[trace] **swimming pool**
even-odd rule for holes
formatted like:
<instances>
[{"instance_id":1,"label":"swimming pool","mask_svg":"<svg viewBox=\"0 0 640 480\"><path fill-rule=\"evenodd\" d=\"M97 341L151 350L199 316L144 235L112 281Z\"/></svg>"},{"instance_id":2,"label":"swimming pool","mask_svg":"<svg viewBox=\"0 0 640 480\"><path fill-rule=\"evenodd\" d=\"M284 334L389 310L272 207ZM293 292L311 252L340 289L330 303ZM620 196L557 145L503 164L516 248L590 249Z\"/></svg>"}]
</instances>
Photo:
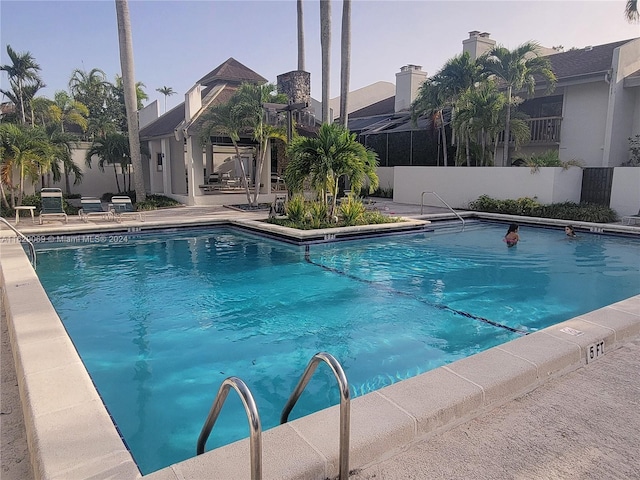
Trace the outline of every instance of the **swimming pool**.
<instances>
[{"instance_id":1,"label":"swimming pool","mask_svg":"<svg viewBox=\"0 0 640 480\"><path fill-rule=\"evenodd\" d=\"M237 375L247 383L255 396L265 430L277 424L281 409L311 356L319 350L329 351L343 364L355 396L516 338L515 330L532 331L639 293L637 242L632 239L584 234L577 240L568 240L557 230L521 228L522 243L510 250L501 241L505 226L481 224L469 225L462 235L457 229L331 244L296 247L227 228L141 236L121 244L78 244L40 249L38 274L142 471L146 473L194 455L197 436L219 385L226 376ZM320 367L292 415L292 419L339 402L332 374ZM211 448L248 435L240 400L230 395L207 446Z\"/></svg>"}]
</instances>

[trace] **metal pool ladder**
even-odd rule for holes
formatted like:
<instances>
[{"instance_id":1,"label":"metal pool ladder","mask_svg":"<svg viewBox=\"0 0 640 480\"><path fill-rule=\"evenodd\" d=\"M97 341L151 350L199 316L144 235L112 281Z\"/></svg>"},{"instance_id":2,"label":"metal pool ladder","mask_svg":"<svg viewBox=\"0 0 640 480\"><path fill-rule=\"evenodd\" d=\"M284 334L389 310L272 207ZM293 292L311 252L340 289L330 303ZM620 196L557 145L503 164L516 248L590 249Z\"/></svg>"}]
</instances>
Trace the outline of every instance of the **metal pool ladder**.
<instances>
[{"instance_id":1,"label":"metal pool ladder","mask_svg":"<svg viewBox=\"0 0 640 480\"><path fill-rule=\"evenodd\" d=\"M197 455L204 453L205 444L227 397L230 388L234 388L240 396L249 420L250 436L251 480L261 480L262 476L262 453L261 424L256 404L248 387L240 378L231 376L224 380L218 391L211 409L204 424L198 439L197 446Z\"/></svg>"},{"instance_id":2,"label":"metal pool ladder","mask_svg":"<svg viewBox=\"0 0 640 480\"><path fill-rule=\"evenodd\" d=\"M423 191L421 195L421 209L420 213L422 216L423 212L424 202L424 195L427 194L432 194L436 196L449 210L461 220L463 228L464 228L465 224L465 220L445 201L435 192L433 191Z\"/></svg>"},{"instance_id":3,"label":"metal pool ladder","mask_svg":"<svg viewBox=\"0 0 640 480\"><path fill-rule=\"evenodd\" d=\"M248 387L240 378L231 376L225 379L219 389L198 439L197 446L197 455L204 453L205 445L208 438L226 399L230 388L234 388L240 396L249 420L250 432L250 446L251 480L262 480L262 455L261 424L256 404ZM284 408L281 415L281 424L287 423L290 413L314 372L319 362L323 361L327 363L333 372L339 384L341 400L340 405L340 461L339 480L347 480L349 473L350 405L349 385L345 374L339 362L330 353L320 352L312 357L295 389Z\"/></svg>"},{"instance_id":4,"label":"metal pool ladder","mask_svg":"<svg viewBox=\"0 0 640 480\"><path fill-rule=\"evenodd\" d=\"M348 382L345 374L340 364L331 354L324 352L319 352L312 357L294 391L290 397L282 412L280 421L281 425L287 422L290 413L317 367L318 363L322 361L326 362L334 373L340 389L340 433L339 456L339 480L347 480L349 475L349 453L350 431L350 395Z\"/></svg>"},{"instance_id":5,"label":"metal pool ladder","mask_svg":"<svg viewBox=\"0 0 640 480\"><path fill-rule=\"evenodd\" d=\"M36 255L35 248L33 244L30 240L14 227L4 218L0 216L0 220L5 224L12 230L23 240L28 244L31 257L31 263L34 269L36 269Z\"/></svg>"}]
</instances>

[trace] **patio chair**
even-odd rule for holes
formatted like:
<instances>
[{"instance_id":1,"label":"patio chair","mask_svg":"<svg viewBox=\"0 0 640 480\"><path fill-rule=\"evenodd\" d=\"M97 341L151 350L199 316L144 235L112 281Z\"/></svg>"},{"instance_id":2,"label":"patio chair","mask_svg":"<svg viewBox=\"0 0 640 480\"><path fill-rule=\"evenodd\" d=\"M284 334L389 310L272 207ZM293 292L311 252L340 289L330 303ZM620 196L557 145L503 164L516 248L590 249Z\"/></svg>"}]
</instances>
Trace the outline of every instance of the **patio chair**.
<instances>
[{"instance_id":1,"label":"patio chair","mask_svg":"<svg viewBox=\"0 0 640 480\"><path fill-rule=\"evenodd\" d=\"M134 209L131 199L127 196L113 196L111 200L111 207L116 220L118 222L122 221L125 217L133 216L137 217L140 221L144 221L144 214Z\"/></svg>"},{"instance_id":2,"label":"patio chair","mask_svg":"<svg viewBox=\"0 0 640 480\"><path fill-rule=\"evenodd\" d=\"M286 215L286 210L285 206L287 198L287 194L276 194L274 201L270 208L269 216L272 217L278 216L282 216Z\"/></svg>"},{"instance_id":3,"label":"patio chair","mask_svg":"<svg viewBox=\"0 0 640 480\"><path fill-rule=\"evenodd\" d=\"M68 219L63 207L63 195L61 189L57 188L42 188L40 193L41 199L41 209L39 219L40 226L42 225L44 220L51 217L62 217L66 224Z\"/></svg>"},{"instance_id":4,"label":"patio chair","mask_svg":"<svg viewBox=\"0 0 640 480\"><path fill-rule=\"evenodd\" d=\"M115 218L113 212L104 210L101 202L98 198L90 197L81 197L81 207L79 210L78 214L81 220L88 223L89 217L98 216L105 220L114 220Z\"/></svg>"}]
</instances>

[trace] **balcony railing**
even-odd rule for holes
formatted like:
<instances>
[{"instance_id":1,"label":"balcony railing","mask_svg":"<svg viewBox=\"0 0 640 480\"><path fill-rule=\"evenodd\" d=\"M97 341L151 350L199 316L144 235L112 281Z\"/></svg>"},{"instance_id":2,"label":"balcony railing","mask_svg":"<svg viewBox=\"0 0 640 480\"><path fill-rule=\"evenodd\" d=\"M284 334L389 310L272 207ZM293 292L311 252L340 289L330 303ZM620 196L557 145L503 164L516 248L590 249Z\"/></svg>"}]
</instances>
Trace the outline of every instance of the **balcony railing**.
<instances>
[{"instance_id":1,"label":"balcony railing","mask_svg":"<svg viewBox=\"0 0 640 480\"><path fill-rule=\"evenodd\" d=\"M525 120L525 121L529 127L531 133L529 141L524 143L524 145L541 144L559 144L560 142L561 127L562 117L558 116L546 117L532 118ZM504 139L504 131L499 136L499 143L503 143ZM513 143L514 139L512 135L510 135L511 143Z\"/></svg>"}]
</instances>

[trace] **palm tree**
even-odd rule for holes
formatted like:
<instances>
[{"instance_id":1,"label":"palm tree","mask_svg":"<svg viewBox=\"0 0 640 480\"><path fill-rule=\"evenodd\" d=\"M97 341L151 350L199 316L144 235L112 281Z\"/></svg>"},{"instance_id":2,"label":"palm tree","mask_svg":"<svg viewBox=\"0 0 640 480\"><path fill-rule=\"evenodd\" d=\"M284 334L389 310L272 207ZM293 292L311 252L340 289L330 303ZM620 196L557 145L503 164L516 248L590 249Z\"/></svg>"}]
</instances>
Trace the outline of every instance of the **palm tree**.
<instances>
[{"instance_id":1,"label":"palm tree","mask_svg":"<svg viewBox=\"0 0 640 480\"><path fill-rule=\"evenodd\" d=\"M174 95L178 92L176 92L170 87L164 86L161 88L157 88L156 91L164 95L164 100L165 114L167 110L167 97L170 96Z\"/></svg>"},{"instance_id":2,"label":"palm tree","mask_svg":"<svg viewBox=\"0 0 640 480\"><path fill-rule=\"evenodd\" d=\"M39 83L44 86L39 76L40 67L35 61L34 57L28 52L18 53L12 49L10 45L7 45L7 53L12 63L0 66L0 70L7 72L9 79L15 86L15 91L21 112L22 123L26 123L24 87L30 82Z\"/></svg>"},{"instance_id":3,"label":"palm tree","mask_svg":"<svg viewBox=\"0 0 640 480\"><path fill-rule=\"evenodd\" d=\"M321 42L322 72L322 122L327 123L330 121L329 116L330 76L331 19L331 5L330 0L320 0L320 24Z\"/></svg>"},{"instance_id":4,"label":"palm tree","mask_svg":"<svg viewBox=\"0 0 640 480\"><path fill-rule=\"evenodd\" d=\"M343 0L342 26L341 37L341 82L340 105L340 120L342 125L347 129L348 121L348 99L350 75L351 45L351 0Z\"/></svg>"},{"instance_id":5,"label":"palm tree","mask_svg":"<svg viewBox=\"0 0 640 480\"><path fill-rule=\"evenodd\" d=\"M625 16L629 22L640 22L640 14L638 11L638 0L627 0L625 11Z\"/></svg>"},{"instance_id":6,"label":"palm tree","mask_svg":"<svg viewBox=\"0 0 640 480\"><path fill-rule=\"evenodd\" d=\"M353 191L359 191L367 179L369 183L369 191L373 192L378 188L379 180L376 173L377 161L377 154L356 141L356 135L351 133L340 124L321 124L317 137L296 137L288 147L288 152L290 160L285 171L285 181L292 192L301 192L304 184L307 179L325 202L328 192L333 198L329 215L334 216L336 205L339 179L344 176L348 177Z\"/></svg>"},{"instance_id":7,"label":"palm tree","mask_svg":"<svg viewBox=\"0 0 640 480\"><path fill-rule=\"evenodd\" d=\"M238 113L238 109L234 108L235 104L235 99L233 96L230 101L224 104L217 105L208 110L203 116L203 125L200 134L200 140L202 145L209 145L211 137L217 135L229 137L234 147L236 154L236 158L240 166L243 178L247 178L244 162L241 161L241 156L239 148L240 135L245 130L244 119L239 117ZM248 203L251 204L251 199L249 186L247 182L243 182Z\"/></svg>"},{"instance_id":8,"label":"palm tree","mask_svg":"<svg viewBox=\"0 0 640 480\"><path fill-rule=\"evenodd\" d=\"M35 96L38 91L46 86L39 78L31 82L26 82L19 88L16 80L12 78L9 82L11 88L7 90L0 89L0 93L4 94L16 107L17 111L24 112L25 117L24 121L26 124L26 109L25 105L29 105L32 126L35 122L35 114L33 101L35 100ZM15 115L15 121L23 124L22 119L19 115ZM21 95L17 93L21 91ZM36 102L36 104L43 102Z\"/></svg>"},{"instance_id":9,"label":"palm tree","mask_svg":"<svg viewBox=\"0 0 640 480\"><path fill-rule=\"evenodd\" d=\"M116 10L118 26L118 32L120 56L124 91L131 158L133 168L135 192L136 192L136 202L143 202L146 198L146 194L144 184L142 162L140 150L139 128L137 115L136 100L136 84L134 74L134 63L132 39L128 0L116 0Z\"/></svg>"},{"instance_id":10,"label":"palm tree","mask_svg":"<svg viewBox=\"0 0 640 480\"><path fill-rule=\"evenodd\" d=\"M304 37L303 8L303 0L297 0L297 30L298 52L298 70L303 71L305 70L305 60Z\"/></svg>"},{"instance_id":11,"label":"palm tree","mask_svg":"<svg viewBox=\"0 0 640 480\"><path fill-rule=\"evenodd\" d=\"M496 142L499 133L503 126L501 113L505 110L507 96L499 91L495 81L488 80L481 83L475 88L471 88L463 92L456 103L456 114L453 120L453 125L459 136L473 137L480 142L481 148L480 158L476 160L476 165L485 165L488 161L487 147L489 143ZM467 157L467 165L469 165L469 157Z\"/></svg>"},{"instance_id":12,"label":"palm tree","mask_svg":"<svg viewBox=\"0 0 640 480\"><path fill-rule=\"evenodd\" d=\"M556 78L551 68L551 64L548 58L537 56L538 43L528 41L511 51L502 46L496 46L487 54L479 58L479 62L483 65L485 71L503 81L506 87L507 95L507 103L504 134L504 146L502 166L509 166L509 160L511 107L513 103L513 92L517 92L526 87L527 92L530 96L535 92L536 81L534 75L541 75L546 81L548 94L555 88Z\"/></svg>"},{"instance_id":13,"label":"palm tree","mask_svg":"<svg viewBox=\"0 0 640 480\"><path fill-rule=\"evenodd\" d=\"M74 70L69 81L69 90L74 99L84 104L89 110L91 118L96 117L101 114L105 106L106 99L112 86L107 80L106 74L100 69L94 68L88 72L78 69Z\"/></svg>"},{"instance_id":14,"label":"palm tree","mask_svg":"<svg viewBox=\"0 0 640 480\"><path fill-rule=\"evenodd\" d=\"M288 100L285 94L275 94L276 88L273 84L258 85L243 83L237 90L228 102L214 107L205 113L203 117L205 121L200 133L200 141L204 144L210 141L210 137L215 134L228 136L234 145L243 176L243 183L249 204L257 207L260 190L262 171L271 140L276 139L286 141L286 133L284 129L267 124L265 120L263 103L281 103L285 106ZM253 197L251 195L244 165L240 158L239 143L241 135L252 136L258 145L258 149L254 174Z\"/></svg>"},{"instance_id":15,"label":"palm tree","mask_svg":"<svg viewBox=\"0 0 640 480\"><path fill-rule=\"evenodd\" d=\"M77 136L63 131L57 125L52 125L46 129L52 149L52 157L49 169L55 182L59 181L64 173L65 183L65 190L67 194L71 193L70 180L70 175L74 175L74 185L81 183L83 176L83 172L75 163L72 158L72 150L77 147L78 142ZM49 176L47 171L47 180Z\"/></svg>"},{"instance_id":16,"label":"palm tree","mask_svg":"<svg viewBox=\"0 0 640 480\"><path fill-rule=\"evenodd\" d=\"M245 130L250 132L254 140L258 145L254 179L254 194L250 205L257 206L260 190L260 183L262 171L271 140L287 140L286 132L283 128L270 125L265 121L264 109L263 104L269 102L287 104L288 98L283 94L275 94L276 86L272 84L256 85L244 83L238 89L234 95L234 100L237 117L242 123Z\"/></svg>"},{"instance_id":17,"label":"palm tree","mask_svg":"<svg viewBox=\"0 0 640 480\"><path fill-rule=\"evenodd\" d=\"M49 108L49 113L52 119L59 127L63 133L65 130L65 124L71 124L79 126L85 132L88 126L87 118L89 114L88 108L79 101L75 100L64 91L57 91L54 95L54 101Z\"/></svg>"},{"instance_id":18,"label":"palm tree","mask_svg":"<svg viewBox=\"0 0 640 480\"><path fill-rule=\"evenodd\" d=\"M429 115L440 130L443 148L443 160L444 166L448 166L447 138L446 134L445 109L453 109L456 101L461 94L482 80L483 76L480 66L470 57L469 53L466 52L448 60L445 64L436 74L425 81L420 88L416 97L411 106L412 117L415 122L420 115Z\"/></svg>"},{"instance_id":19,"label":"palm tree","mask_svg":"<svg viewBox=\"0 0 640 480\"><path fill-rule=\"evenodd\" d=\"M52 149L44 129L40 127L30 127L22 125L3 123L0 127L0 136L3 146L3 159L1 175L1 181L11 189L12 206L20 205L23 199L25 180L29 179L35 183L38 179L40 171L48 169L52 158ZM14 174L19 177L19 186L13 184ZM16 188L18 192L18 197L16 202L15 194Z\"/></svg>"},{"instance_id":20,"label":"palm tree","mask_svg":"<svg viewBox=\"0 0 640 480\"><path fill-rule=\"evenodd\" d=\"M113 169L118 193L122 192L119 182L117 168L120 164L123 175L123 189L126 189L126 172L130 163L130 145L126 136L119 133L107 133L106 135L96 138L85 154L85 162L88 168L92 168L93 155L99 157L98 167L101 172L104 172L107 165L113 166Z\"/></svg>"}]
</instances>

